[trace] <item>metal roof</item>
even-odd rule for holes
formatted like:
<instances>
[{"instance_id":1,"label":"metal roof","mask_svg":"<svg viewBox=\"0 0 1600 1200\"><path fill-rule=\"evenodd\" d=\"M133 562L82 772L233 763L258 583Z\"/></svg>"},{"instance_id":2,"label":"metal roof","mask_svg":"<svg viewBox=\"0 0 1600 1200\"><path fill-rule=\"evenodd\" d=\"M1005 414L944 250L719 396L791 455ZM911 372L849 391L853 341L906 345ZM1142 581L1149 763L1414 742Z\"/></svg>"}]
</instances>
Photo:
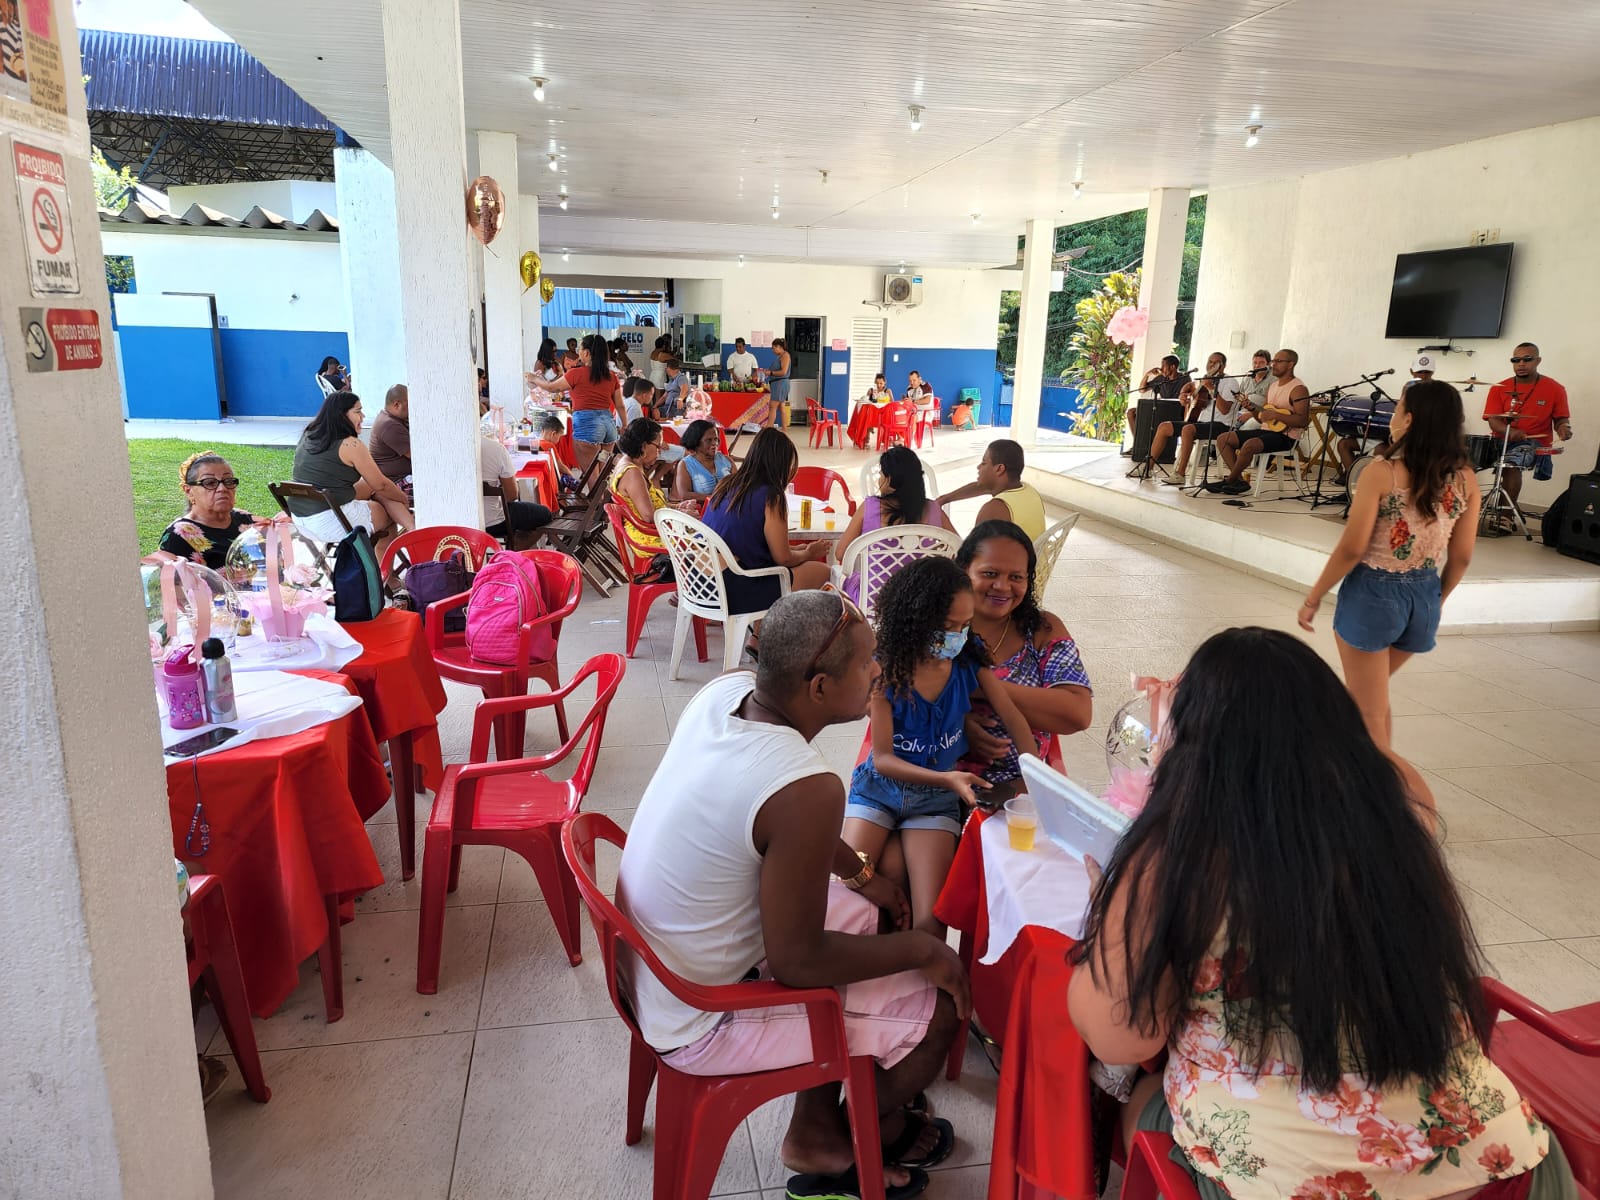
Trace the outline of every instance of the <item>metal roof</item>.
<instances>
[{"instance_id":1,"label":"metal roof","mask_svg":"<svg viewBox=\"0 0 1600 1200\"><path fill-rule=\"evenodd\" d=\"M98 211L102 225L160 225L234 229L242 232L263 231L330 233L337 234L340 228L338 220L317 209L310 214L305 222L298 223L258 206L239 219L198 203L192 204L183 214L173 214L143 200L131 200L120 212L103 208Z\"/></svg>"},{"instance_id":2,"label":"metal roof","mask_svg":"<svg viewBox=\"0 0 1600 1200\"><path fill-rule=\"evenodd\" d=\"M547 327L578 329L597 329L612 331L622 326L638 324L641 317L646 316L659 323L661 319L661 305L659 301L645 302L603 301L593 288L557 287L553 299L542 306L541 321ZM597 319L592 313L596 310L604 314Z\"/></svg>"},{"instance_id":3,"label":"metal roof","mask_svg":"<svg viewBox=\"0 0 1600 1200\"><path fill-rule=\"evenodd\" d=\"M294 129L332 131L334 126L256 59L235 43L91 30L80 31L80 49L90 111L183 118Z\"/></svg>"}]
</instances>

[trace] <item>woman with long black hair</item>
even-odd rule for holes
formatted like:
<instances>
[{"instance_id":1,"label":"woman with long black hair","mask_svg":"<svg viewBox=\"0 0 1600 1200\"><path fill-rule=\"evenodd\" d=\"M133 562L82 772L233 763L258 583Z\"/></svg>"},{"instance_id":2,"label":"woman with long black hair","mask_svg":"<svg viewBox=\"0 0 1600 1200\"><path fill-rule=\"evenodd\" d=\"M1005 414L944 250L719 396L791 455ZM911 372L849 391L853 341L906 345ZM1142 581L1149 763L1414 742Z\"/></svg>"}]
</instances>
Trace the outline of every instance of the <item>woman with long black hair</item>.
<instances>
[{"instance_id":1,"label":"woman with long black hair","mask_svg":"<svg viewBox=\"0 0 1600 1200\"><path fill-rule=\"evenodd\" d=\"M293 460L293 481L322 488L352 526L365 527L374 537L374 547L380 554L394 534L414 528L415 521L404 492L380 472L360 435L363 413L359 396L342 390L327 397L297 443ZM322 542L337 542L344 536L344 528L333 511L319 502L292 498L287 502L296 525L308 536Z\"/></svg>"},{"instance_id":2,"label":"woman with long black hair","mask_svg":"<svg viewBox=\"0 0 1600 1200\"><path fill-rule=\"evenodd\" d=\"M1355 703L1332 671L1306 644L1283 632L1248 627L1216 634L1196 651L1177 686L1147 802L1095 884L1067 995L1070 1016L1091 1052L1104 1063L1139 1063L1168 1051L1165 1073L1136 1084L1123 1121L1125 1143L1137 1128L1170 1131L1205 1200L1431 1200L1442 1197L1548 1200L1577 1194L1559 1144L1483 1050L1492 1028L1477 985L1483 967L1470 923L1435 837L1434 803L1420 774L1373 743ZM1282 730L1284 713L1317 738L1299 740Z\"/></svg>"}]
</instances>

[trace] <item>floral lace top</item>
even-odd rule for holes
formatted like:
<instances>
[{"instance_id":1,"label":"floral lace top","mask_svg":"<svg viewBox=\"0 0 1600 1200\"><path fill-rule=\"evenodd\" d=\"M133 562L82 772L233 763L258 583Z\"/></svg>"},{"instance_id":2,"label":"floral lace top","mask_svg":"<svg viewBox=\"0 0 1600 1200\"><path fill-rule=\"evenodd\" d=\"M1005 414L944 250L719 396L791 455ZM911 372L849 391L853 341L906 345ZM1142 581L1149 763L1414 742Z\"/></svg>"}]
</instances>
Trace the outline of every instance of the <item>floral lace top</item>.
<instances>
[{"instance_id":1,"label":"floral lace top","mask_svg":"<svg viewBox=\"0 0 1600 1200\"><path fill-rule=\"evenodd\" d=\"M1022 686L1044 688L1068 685L1090 688L1091 684L1074 640L1069 633L1040 648L1029 640L1006 661L994 667L996 678ZM1002 783L1020 778L1018 750L1013 746L1004 756L978 771L989 783ZM999 717L980 695L975 694L972 703L973 713L978 714L985 730L1009 742L1009 737ZM1043 756L1051 738L1050 734L1033 731L1037 746L1025 749Z\"/></svg>"},{"instance_id":2,"label":"floral lace top","mask_svg":"<svg viewBox=\"0 0 1600 1200\"><path fill-rule=\"evenodd\" d=\"M255 522L255 518L249 512L234 509L225 528L208 526L191 517L178 518L163 531L158 549L179 557L201 563L214 570L221 570L225 563L227 552L243 528Z\"/></svg>"},{"instance_id":3,"label":"floral lace top","mask_svg":"<svg viewBox=\"0 0 1600 1200\"><path fill-rule=\"evenodd\" d=\"M1235 1014L1248 1000L1225 998L1222 959L1203 959L1188 1018L1174 1034L1164 1080L1165 1098L1174 1116L1173 1136L1196 1170L1222 1186L1235 1200L1420 1200L1474 1188L1533 1169L1549 1153L1549 1131L1470 1036L1446 1080L1378 1091L1357 1075L1344 1075L1336 1091L1322 1094L1305 1087L1294 1064L1269 1053L1257 1072L1240 1058L1240 1047L1227 1033L1225 1010Z\"/></svg>"},{"instance_id":4,"label":"floral lace top","mask_svg":"<svg viewBox=\"0 0 1600 1200\"><path fill-rule=\"evenodd\" d=\"M1392 490L1381 498L1371 541L1362 559L1363 564L1380 570L1402 572L1423 569L1438 570L1444 562L1453 526L1467 507L1466 500L1454 485L1450 483L1445 489L1436 508L1436 519L1429 523L1415 507L1408 491Z\"/></svg>"}]
</instances>

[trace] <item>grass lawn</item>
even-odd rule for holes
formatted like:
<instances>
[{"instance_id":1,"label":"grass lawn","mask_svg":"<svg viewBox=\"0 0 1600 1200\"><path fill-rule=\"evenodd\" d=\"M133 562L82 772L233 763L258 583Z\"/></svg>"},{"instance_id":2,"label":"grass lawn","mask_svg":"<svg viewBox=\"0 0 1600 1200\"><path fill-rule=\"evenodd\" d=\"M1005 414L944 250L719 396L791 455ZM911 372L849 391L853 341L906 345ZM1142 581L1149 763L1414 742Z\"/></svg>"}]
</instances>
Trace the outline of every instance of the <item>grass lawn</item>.
<instances>
[{"instance_id":1,"label":"grass lawn","mask_svg":"<svg viewBox=\"0 0 1600 1200\"><path fill-rule=\"evenodd\" d=\"M293 448L211 444L180 439L139 439L128 441L135 509L141 554L156 550L163 529L183 513L186 503L178 481L178 467L189 455L208 449L221 453L241 483L235 505L239 508L265 518L280 511L266 484L292 478Z\"/></svg>"}]
</instances>

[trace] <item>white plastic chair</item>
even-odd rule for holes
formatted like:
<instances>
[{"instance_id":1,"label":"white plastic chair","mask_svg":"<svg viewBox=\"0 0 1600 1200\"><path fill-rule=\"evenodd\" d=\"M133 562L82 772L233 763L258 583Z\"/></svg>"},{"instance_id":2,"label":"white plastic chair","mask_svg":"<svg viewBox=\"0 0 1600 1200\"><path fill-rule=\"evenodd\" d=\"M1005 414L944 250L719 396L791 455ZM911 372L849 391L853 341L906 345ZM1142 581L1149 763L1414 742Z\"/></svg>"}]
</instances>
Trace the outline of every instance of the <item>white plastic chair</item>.
<instances>
[{"instance_id":1,"label":"white plastic chair","mask_svg":"<svg viewBox=\"0 0 1600 1200\"><path fill-rule=\"evenodd\" d=\"M1042 604L1044 591L1069 534L1081 517L1081 513L1073 512L1046 530L1034 543L1036 555L1035 596Z\"/></svg>"},{"instance_id":2,"label":"white plastic chair","mask_svg":"<svg viewBox=\"0 0 1600 1200\"><path fill-rule=\"evenodd\" d=\"M900 568L917 559L935 556L953 557L960 546L960 538L943 528L922 524L904 524L885 527L862 535L852 542L834 573L836 587L854 575L860 582L858 604L868 621L875 622L875 598L883 586Z\"/></svg>"},{"instance_id":3,"label":"white plastic chair","mask_svg":"<svg viewBox=\"0 0 1600 1200\"><path fill-rule=\"evenodd\" d=\"M1254 477L1251 498L1260 497L1270 467L1276 462L1277 469L1274 475L1275 494L1282 495L1286 478L1291 471L1294 488L1299 494L1304 492L1304 469L1298 442L1288 450L1257 455L1253 465Z\"/></svg>"},{"instance_id":4,"label":"white plastic chair","mask_svg":"<svg viewBox=\"0 0 1600 1200\"><path fill-rule=\"evenodd\" d=\"M748 578L777 578L781 596L789 593L790 571L783 566L755 569L741 568L724 540L701 520L676 510L662 508L655 513L657 530L671 559L677 583L678 608L669 678L676 680L692 619L698 618L723 624L725 638L724 671L737 667L749 629L767 610L731 615L723 569Z\"/></svg>"},{"instance_id":5,"label":"white plastic chair","mask_svg":"<svg viewBox=\"0 0 1600 1200\"><path fill-rule=\"evenodd\" d=\"M330 396L336 391L334 384L319 372L315 376L315 380L323 398Z\"/></svg>"},{"instance_id":6,"label":"white plastic chair","mask_svg":"<svg viewBox=\"0 0 1600 1200\"><path fill-rule=\"evenodd\" d=\"M863 466L860 475L858 494L864 503L865 498L878 495L881 476L879 465L879 454L874 453ZM930 500L936 499L940 493L934 468L925 461L921 461L927 496Z\"/></svg>"}]
</instances>

